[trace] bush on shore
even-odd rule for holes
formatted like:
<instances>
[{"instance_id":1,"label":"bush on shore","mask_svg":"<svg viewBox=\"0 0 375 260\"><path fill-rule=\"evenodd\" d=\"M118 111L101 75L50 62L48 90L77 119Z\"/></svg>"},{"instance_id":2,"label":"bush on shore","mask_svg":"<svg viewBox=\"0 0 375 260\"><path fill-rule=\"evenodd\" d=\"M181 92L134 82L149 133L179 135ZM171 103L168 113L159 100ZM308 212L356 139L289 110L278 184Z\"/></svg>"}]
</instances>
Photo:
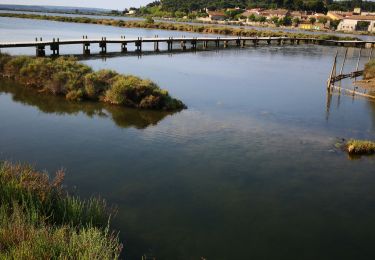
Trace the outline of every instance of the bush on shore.
<instances>
[{"instance_id":1,"label":"bush on shore","mask_svg":"<svg viewBox=\"0 0 375 260\"><path fill-rule=\"evenodd\" d=\"M171 97L167 91L161 89L154 83L148 80L144 80L134 76L118 74L117 72L106 70L102 70L95 72L88 66L80 63L73 57L60 57L56 59L46 58L34 58L26 56L20 56L14 57L4 54L0 54L0 75L16 80L25 86L37 89L38 91L55 95L64 95L66 99L74 101L89 100L93 100L130 107L146 109L173 110L179 110L187 107L182 102Z\"/></svg>"},{"instance_id":2,"label":"bush on shore","mask_svg":"<svg viewBox=\"0 0 375 260\"><path fill-rule=\"evenodd\" d=\"M109 231L109 225L110 211L103 200L99 199L82 200L66 193L62 187L62 183L64 175L62 171L57 172L55 179L51 181L46 173L37 172L31 166L6 162L1 162L0 167L0 259L118 259L122 248L117 235Z\"/></svg>"},{"instance_id":3,"label":"bush on shore","mask_svg":"<svg viewBox=\"0 0 375 260\"><path fill-rule=\"evenodd\" d=\"M352 139L347 142L346 147L347 152L352 155L359 155L374 154L375 152L375 142L369 141L360 140L356 140Z\"/></svg>"}]
</instances>

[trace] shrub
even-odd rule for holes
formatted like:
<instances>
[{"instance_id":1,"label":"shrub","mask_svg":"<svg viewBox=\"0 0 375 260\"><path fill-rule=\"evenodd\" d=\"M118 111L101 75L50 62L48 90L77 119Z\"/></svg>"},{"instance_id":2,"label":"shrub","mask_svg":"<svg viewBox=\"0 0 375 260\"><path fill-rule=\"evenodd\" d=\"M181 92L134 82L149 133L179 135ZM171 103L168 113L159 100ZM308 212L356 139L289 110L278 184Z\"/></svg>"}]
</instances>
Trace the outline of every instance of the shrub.
<instances>
[{"instance_id":1,"label":"shrub","mask_svg":"<svg viewBox=\"0 0 375 260\"><path fill-rule=\"evenodd\" d=\"M101 70L94 73L91 68L86 65L79 63L76 59L71 57L67 58L61 57L56 59L44 58L33 58L24 56L16 57L0 54L0 75L7 76L19 81L23 85L35 88L41 92L45 92L56 95L64 95L68 100L75 101L79 101L87 99L96 100L107 102L112 104L138 108L172 110L170 109L178 110L186 107L181 101L175 100L169 96L168 92L162 90L154 83L148 80L143 80L134 76L121 75L113 71L107 70Z\"/></svg>"},{"instance_id":2,"label":"shrub","mask_svg":"<svg viewBox=\"0 0 375 260\"><path fill-rule=\"evenodd\" d=\"M371 79L375 78L375 59L372 60L365 65L364 74L364 79Z\"/></svg>"}]
</instances>

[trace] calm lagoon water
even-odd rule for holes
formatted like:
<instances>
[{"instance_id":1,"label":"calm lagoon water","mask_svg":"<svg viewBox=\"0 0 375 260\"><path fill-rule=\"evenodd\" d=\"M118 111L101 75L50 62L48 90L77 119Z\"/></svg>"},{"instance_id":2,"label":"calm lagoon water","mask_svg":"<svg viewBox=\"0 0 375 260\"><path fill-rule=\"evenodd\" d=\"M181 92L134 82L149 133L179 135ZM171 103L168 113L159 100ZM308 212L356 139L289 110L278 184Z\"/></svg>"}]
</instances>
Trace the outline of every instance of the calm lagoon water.
<instances>
[{"instance_id":1,"label":"calm lagoon water","mask_svg":"<svg viewBox=\"0 0 375 260\"><path fill-rule=\"evenodd\" d=\"M375 139L375 103L365 99L326 94L326 82L336 49L332 47L302 45L298 46L265 46L213 51L118 57L82 61L96 69L106 68L151 79L187 104L189 109L171 114L160 112L140 111L91 103L70 103L55 97L36 95L10 82L0 83L0 158L33 163L38 168L53 172L61 168L67 169L66 184L72 191L84 197L99 195L118 207L119 212L113 224L120 232L126 259L140 259L142 254L150 252L160 259L293 259L374 259L375 201L375 156L352 160L334 146L342 138L362 138ZM85 34L89 37L119 35L147 36L157 34L167 36L176 34L172 32L132 29L0 18L0 39L25 40L36 36L70 38ZM354 66L358 50L350 49L347 70ZM34 51L25 49L25 53Z\"/></svg>"}]
</instances>

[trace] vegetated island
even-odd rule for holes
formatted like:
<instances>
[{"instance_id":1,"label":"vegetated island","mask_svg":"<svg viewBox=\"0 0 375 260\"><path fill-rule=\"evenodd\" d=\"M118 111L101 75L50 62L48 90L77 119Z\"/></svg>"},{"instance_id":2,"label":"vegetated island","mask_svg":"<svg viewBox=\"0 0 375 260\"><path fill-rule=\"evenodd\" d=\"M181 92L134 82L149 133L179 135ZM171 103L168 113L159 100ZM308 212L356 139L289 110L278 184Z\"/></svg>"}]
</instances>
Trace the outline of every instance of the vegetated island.
<instances>
[{"instance_id":1,"label":"vegetated island","mask_svg":"<svg viewBox=\"0 0 375 260\"><path fill-rule=\"evenodd\" d=\"M130 28L140 28L153 29L168 30L190 32L208 34L215 34L248 37L282 37L280 36L303 38L311 38L325 40L358 40L357 38L351 37L340 37L335 35L323 34L315 34L295 33L278 31L260 30L237 28L225 26L197 25L182 23L176 23L156 22L152 19L148 19L145 21L129 21L109 19L100 19L85 17L70 17L56 16L31 14L0 13L0 17L5 17L29 19L45 20L62 22L81 23L94 24Z\"/></svg>"},{"instance_id":2,"label":"vegetated island","mask_svg":"<svg viewBox=\"0 0 375 260\"><path fill-rule=\"evenodd\" d=\"M375 142L370 141L366 140L358 140L352 139L347 142L345 147L346 147L347 152L351 155L370 155L375 153Z\"/></svg>"},{"instance_id":3,"label":"vegetated island","mask_svg":"<svg viewBox=\"0 0 375 260\"><path fill-rule=\"evenodd\" d=\"M169 95L168 91L160 89L156 84L148 80L144 80L134 76L118 74L117 72L109 70L102 70L95 72L88 66L78 62L74 57L60 57L55 59L49 58L37 58L25 56L12 56L5 54L0 54L0 76L14 80L20 83L21 85L35 89L40 92L64 96L69 100L75 101L90 100L136 108L174 111L186 108L186 106L179 100L173 98Z\"/></svg>"},{"instance_id":4,"label":"vegetated island","mask_svg":"<svg viewBox=\"0 0 375 260\"><path fill-rule=\"evenodd\" d=\"M118 259L122 248L117 234L109 230L109 221L112 210L106 205L104 200L95 198L84 200L68 194L62 187L64 175L63 171L58 171L54 180L50 180L47 173L39 172L29 165L15 164L8 162L0 162L0 259L110 259Z\"/></svg>"}]
</instances>

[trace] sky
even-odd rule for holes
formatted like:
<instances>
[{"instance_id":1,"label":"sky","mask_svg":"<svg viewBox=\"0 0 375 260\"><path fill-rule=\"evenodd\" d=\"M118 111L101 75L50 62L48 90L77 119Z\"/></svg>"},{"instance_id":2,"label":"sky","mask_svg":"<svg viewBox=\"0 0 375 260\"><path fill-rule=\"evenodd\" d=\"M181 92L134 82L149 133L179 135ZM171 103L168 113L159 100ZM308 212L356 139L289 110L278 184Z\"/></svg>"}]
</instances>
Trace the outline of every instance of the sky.
<instances>
[{"instance_id":1,"label":"sky","mask_svg":"<svg viewBox=\"0 0 375 260\"><path fill-rule=\"evenodd\" d=\"M33 5L47 5L62 6L85 7L97 8L116 9L121 10L128 7L138 7L146 4L153 1L151 0L0 0L0 4L10 4Z\"/></svg>"}]
</instances>

